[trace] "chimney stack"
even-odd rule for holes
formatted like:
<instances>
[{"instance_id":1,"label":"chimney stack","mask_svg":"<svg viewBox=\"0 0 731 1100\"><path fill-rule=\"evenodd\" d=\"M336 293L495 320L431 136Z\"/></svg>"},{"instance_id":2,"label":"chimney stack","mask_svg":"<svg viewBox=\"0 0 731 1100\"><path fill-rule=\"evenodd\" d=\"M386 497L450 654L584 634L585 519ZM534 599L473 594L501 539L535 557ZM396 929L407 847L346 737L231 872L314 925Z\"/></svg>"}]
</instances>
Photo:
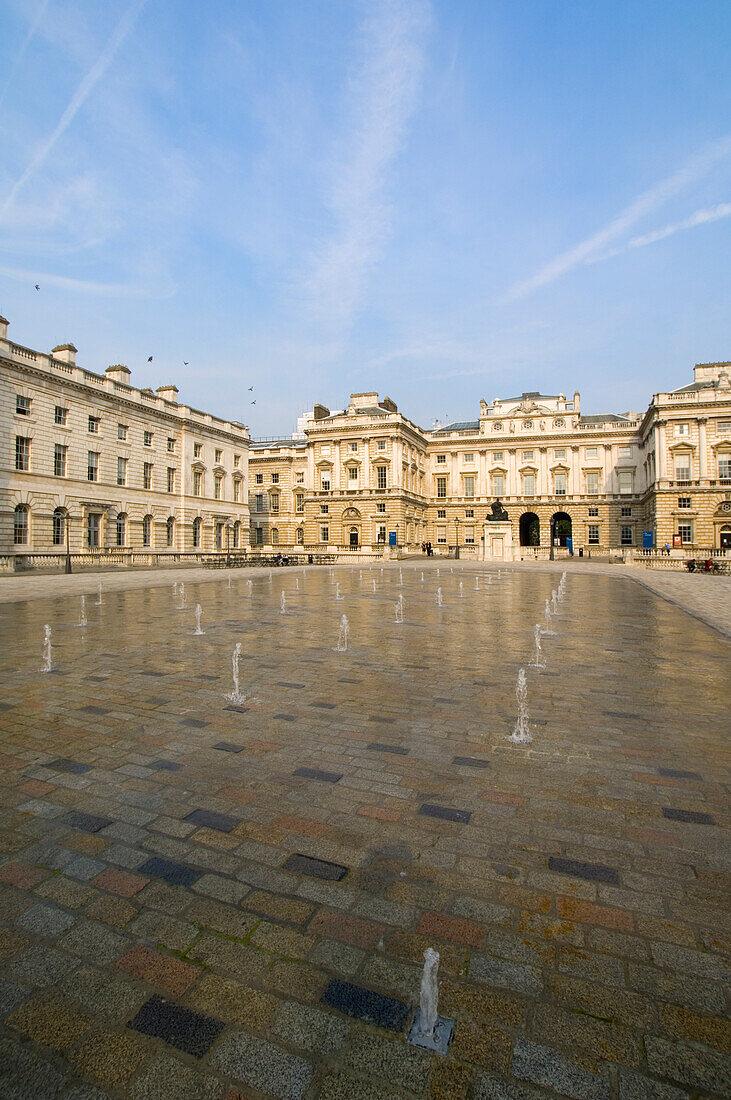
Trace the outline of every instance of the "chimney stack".
<instances>
[{"instance_id":1,"label":"chimney stack","mask_svg":"<svg viewBox=\"0 0 731 1100\"><path fill-rule=\"evenodd\" d=\"M76 361L77 349L73 344L70 343L54 347L51 352L52 357L70 366L76 366Z\"/></svg>"},{"instance_id":2,"label":"chimney stack","mask_svg":"<svg viewBox=\"0 0 731 1100\"><path fill-rule=\"evenodd\" d=\"M131 371L125 364L116 364L108 366L105 372L112 380L126 385L130 385L130 381Z\"/></svg>"},{"instance_id":3,"label":"chimney stack","mask_svg":"<svg viewBox=\"0 0 731 1100\"><path fill-rule=\"evenodd\" d=\"M156 390L157 395L169 403L178 404L178 388L173 384L168 384L158 387Z\"/></svg>"},{"instance_id":4,"label":"chimney stack","mask_svg":"<svg viewBox=\"0 0 731 1100\"><path fill-rule=\"evenodd\" d=\"M9 323L6 318L0 316L0 339L7 339L7 332Z\"/></svg>"}]
</instances>

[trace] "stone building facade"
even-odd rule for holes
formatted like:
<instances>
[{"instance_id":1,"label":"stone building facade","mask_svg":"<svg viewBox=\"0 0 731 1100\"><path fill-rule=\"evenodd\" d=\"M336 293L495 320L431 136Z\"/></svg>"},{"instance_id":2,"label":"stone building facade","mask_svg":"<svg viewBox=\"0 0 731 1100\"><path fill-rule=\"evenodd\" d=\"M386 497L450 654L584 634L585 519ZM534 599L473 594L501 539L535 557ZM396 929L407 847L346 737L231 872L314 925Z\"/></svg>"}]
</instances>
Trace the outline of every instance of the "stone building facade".
<instances>
[{"instance_id":1,"label":"stone building facade","mask_svg":"<svg viewBox=\"0 0 731 1100\"><path fill-rule=\"evenodd\" d=\"M296 550L381 552L390 545L413 551L429 540L437 552L459 547L462 554L479 555L485 517L496 497L508 511L514 545L526 556L547 554L550 544L599 551L640 548L649 531L658 547L731 548L731 363L698 364L691 385L654 395L645 413L583 414L579 395L533 393L481 403L478 418L424 431L377 392L353 393L346 408L333 411L320 404L299 420L297 432L283 439L250 441L246 427L179 404L177 388L134 389L126 366L112 366L100 375L77 366L75 347L64 344L46 355L8 341L6 321L0 317L0 408L4 445L0 462L0 554L49 553L65 550L67 523L71 550L94 554L122 549L171 553Z\"/></svg>"},{"instance_id":2,"label":"stone building facade","mask_svg":"<svg viewBox=\"0 0 731 1100\"><path fill-rule=\"evenodd\" d=\"M8 322L0 317L0 423L3 445L0 455L0 549L4 554L61 553L68 547L73 553L123 551L202 552L249 546L248 472L249 432L244 426L180 404L175 385L159 386L156 392L131 386L129 368L115 364L100 375L77 365L74 345L62 345L45 354L8 341Z\"/></svg>"}]
</instances>

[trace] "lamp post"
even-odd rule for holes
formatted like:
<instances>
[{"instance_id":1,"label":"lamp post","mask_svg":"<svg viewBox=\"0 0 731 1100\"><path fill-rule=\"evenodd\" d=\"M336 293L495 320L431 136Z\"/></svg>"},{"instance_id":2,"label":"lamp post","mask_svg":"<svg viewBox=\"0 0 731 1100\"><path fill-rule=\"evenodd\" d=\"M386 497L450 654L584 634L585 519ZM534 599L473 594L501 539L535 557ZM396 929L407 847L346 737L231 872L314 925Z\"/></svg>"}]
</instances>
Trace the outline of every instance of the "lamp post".
<instances>
[{"instance_id":1,"label":"lamp post","mask_svg":"<svg viewBox=\"0 0 731 1100\"><path fill-rule=\"evenodd\" d=\"M554 561L554 548L555 526L555 516L552 516L550 522L550 539L549 556L549 560Z\"/></svg>"},{"instance_id":2,"label":"lamp post","mask_svg":"<svg viewBox=\"0 0 731 1100\"><path fill-rule=\"evenodd\" d=\"M455 560L459 558L460 554L459 549L459 518L455 516L456 545L455 548Z\"/></svg>"},{"instance_id":3,"label":"lamp post","mask_svg":"<svg viewBox=\"0 0 731 1100\"><path fill-rule=\"evenodd\" d=\"M66 546L66 553L65 574L72 574L69 537L70 513L67 511L64 522L65 526Z\"/></svg>"}]
</instances>

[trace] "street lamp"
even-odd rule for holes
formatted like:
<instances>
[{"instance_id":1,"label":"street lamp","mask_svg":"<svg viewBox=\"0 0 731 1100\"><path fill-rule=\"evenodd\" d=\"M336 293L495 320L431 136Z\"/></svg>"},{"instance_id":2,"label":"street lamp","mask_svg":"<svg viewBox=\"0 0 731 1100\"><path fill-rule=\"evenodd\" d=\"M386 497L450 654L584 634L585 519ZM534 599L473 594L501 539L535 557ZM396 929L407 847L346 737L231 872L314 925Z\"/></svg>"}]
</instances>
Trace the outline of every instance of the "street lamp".
<instances>
[{"instance_id":1,"label":"street lamp","mask_svg":"<svg viewBox=\"0 0 731 1100\"><path fill-rule=\"evenodd\" d=\"M549 556L549 560L554 561L554 549L555 527L555 516L552 516L550 522L550 539Z\"/></svg>"},{"instance_id":2,"label":"street lamp","mask_svg":"<svg viewBox=\"0 0 731 1100\"><path fill-rule=\"evenodd\" d=\"M69 538L70 514L67 510L64 521L65 525L66 545L66 556L65 573L70 574L72 573Z\"/></svg>"},{"instance_id":3,"label":"street lamp","mask_svg":"<svg viewBox=\"0 0 731 1100\"><path fill-rule=\"evenodd\" d=\"M459 559L460 554L459 551L459 518L455 516L456 543L455 552L455 559Z\"/></svg>"}]
</instances>

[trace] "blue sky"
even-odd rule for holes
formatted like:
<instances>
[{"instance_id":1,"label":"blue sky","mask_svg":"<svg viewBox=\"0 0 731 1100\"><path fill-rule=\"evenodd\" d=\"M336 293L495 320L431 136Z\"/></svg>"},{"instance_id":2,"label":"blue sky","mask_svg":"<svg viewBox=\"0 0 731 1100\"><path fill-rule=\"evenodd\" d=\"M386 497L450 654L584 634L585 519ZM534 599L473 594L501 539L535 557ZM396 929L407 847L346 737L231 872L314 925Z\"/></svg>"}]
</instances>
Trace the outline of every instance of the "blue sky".
<instances>
[{"instance_id":1,"label":"blue sky","mask_svg":"<svg viewBox=\"0 0 731 1100\"><path fill-rule=\"evenodd\" d=\"M726 0L206 0L4 0L0 21L0 310L11 321L11 337L41 349L72 340L90 370L125 361L137 386L176 382L182 401L246 422L255 437L292 431L296 415L317 400L341 408L351 391L379 389L419 424L476 417L480 400L537 389L551 393L580 391L585 412L642 410L653 392L689 382L693 362L731 359L731 96L731 4Z\"/></svg>"}]
</instances>

